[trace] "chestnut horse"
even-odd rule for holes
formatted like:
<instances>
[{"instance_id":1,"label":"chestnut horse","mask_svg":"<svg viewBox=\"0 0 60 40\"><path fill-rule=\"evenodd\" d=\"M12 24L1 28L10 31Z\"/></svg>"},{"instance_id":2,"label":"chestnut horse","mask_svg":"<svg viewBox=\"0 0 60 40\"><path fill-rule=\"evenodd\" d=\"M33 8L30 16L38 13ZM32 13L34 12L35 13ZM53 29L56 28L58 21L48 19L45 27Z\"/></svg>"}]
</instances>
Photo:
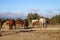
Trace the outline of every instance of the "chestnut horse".
<instances>
[{"instance_id":1,"label":"chestnut horse","mask_svg":"<svg viewBox=\"0 0 60 40\"><path fill-rule=\"evenodd\" d=\"M19 27L24 27L24 21L22 20L16 20L15 23L16 27L21 28Z\"/></svg>"},{"instance_id":2,"label":"chestnut horse","mask_svg":"<svg viewBox=\"0 0 60 40\"><path fill-rule=\"evenodd\" d=\"M28 20L26 19L22 20L16 20L15 23L16 26L21 27L28 28Z\"/></svg>"},{"instance_id":3,"label":"chestnut horse","mask_svg":"<svg viewBox=\"0 0 60 40\"><path fill-rule=\"evenodd\" d=\"M32 20L32 25L34 29L34 25L38 25L37 26L39 25L39 20Z\"/></svg>"},{"instance_id":4,"label":"chestnut horse","mask_svg":"<svg viewBox=\"0 0 60 40\"><path fill-rule=\"evenodd\" d=\"M15 25L15 20L11 19L8 19L9 23L9 29L13 29L13 25Z\"/></svg>"}]
</instances>

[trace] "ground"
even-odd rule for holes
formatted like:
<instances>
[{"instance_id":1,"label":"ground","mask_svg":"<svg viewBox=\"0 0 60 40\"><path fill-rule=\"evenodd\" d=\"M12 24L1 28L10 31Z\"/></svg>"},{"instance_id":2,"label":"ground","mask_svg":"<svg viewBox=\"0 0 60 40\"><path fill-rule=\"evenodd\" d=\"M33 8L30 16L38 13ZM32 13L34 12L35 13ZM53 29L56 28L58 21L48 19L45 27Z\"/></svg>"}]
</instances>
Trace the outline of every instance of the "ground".
<instances>
[{"instance_id":1,"label":"ground","mask_svg":"<svg viewBox=\"0 0 60 40\"><path fill-rule=\"evenodd\" d=\"M10 30L10 31L5 31L5 32L2 32L2 34L4 36L0 37L0 40L60 40L60 28L59 27L60 27L60 25L49 25L48 28L32 28L32 29L27 29L26 31L24 31L25 29L23 29L19 31L12 31ZM11 34L9 34L8 32L11 32ZM8 34L8 35L4 35L4 34ZM23 31L22 30L23 30ZM28 30L28 31L27 31Z\"/></svg>"}]
</instances>

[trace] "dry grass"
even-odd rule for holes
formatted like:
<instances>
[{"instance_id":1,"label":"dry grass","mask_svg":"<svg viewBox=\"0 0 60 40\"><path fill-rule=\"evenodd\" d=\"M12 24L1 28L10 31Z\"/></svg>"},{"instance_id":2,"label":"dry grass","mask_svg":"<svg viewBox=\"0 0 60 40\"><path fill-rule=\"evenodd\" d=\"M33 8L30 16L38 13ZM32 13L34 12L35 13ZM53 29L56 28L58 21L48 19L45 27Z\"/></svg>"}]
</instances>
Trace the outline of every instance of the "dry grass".
<instances>
[{"instance_id":1,"label":"dry grass","mask_svg":"<svg viewBox=\"0 0 60 40\"><path fill-rule=\"evenodd\" d=\"M42 29L41 27L41 29L39 28L38 27L36 31L34 27L34 31L25 32L21 32L10 35L0 37L0 40L60 40L60 29L55 30L57 29L51 30L48 29L47 31L46 28ZM50 25L47 27L52 28L52 27L55 28L53 27L58 28L60 27L60 25ZM38 30L39 29L41 30Z\"/></svg>"}]
</instances>

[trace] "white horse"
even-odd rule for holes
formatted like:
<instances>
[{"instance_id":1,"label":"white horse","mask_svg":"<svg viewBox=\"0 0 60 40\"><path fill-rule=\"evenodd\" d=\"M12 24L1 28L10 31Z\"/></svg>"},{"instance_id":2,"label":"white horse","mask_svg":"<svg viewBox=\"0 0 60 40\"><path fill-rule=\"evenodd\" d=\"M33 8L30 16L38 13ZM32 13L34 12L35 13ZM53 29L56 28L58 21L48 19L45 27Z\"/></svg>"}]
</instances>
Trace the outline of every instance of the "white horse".
<instances>
[{"instance_id":1,"label":"white horse","mask_svg":"<svg viewBox=\"0 0 60 40\"><path fill-rule=\"evenodd\" d=\"M45 18L41 18L39 19L40 25L41 26L44 28L47 27L47 20Z\"/></svg>"},{"instance_id":2,"label":"white horse","mask_svg":"<svg viewBox=\"0 0 60 40\"><path fill-rule=\"evenodd\" d=\"M7 21L3 23L2 28L3 29L7 31L8 29L9 31L9 24L8 23L10 22Z\"/></svg>"}]
</instances>

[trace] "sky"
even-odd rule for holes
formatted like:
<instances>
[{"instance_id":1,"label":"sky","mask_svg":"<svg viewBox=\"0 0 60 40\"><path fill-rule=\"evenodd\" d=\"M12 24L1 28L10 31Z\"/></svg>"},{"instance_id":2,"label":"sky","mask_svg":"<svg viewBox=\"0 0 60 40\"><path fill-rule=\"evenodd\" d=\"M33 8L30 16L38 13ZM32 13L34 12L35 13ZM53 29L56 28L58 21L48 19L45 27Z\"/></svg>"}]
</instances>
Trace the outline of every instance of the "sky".
<instances>
[{"instance_id":1,"label":"sky","mask_svg":"<svg viewBox=\"0 0 60 40\"><path fill-rule=\"evenodd\" d=\"M20 18L25 18L28 13L32 12L32 13L36 12L40 15L44 16L45 17L51 17L57 14L60 14L60 0L0 0L0 17L4 17L7 18L5 17L9 18L7 17L15 18L22 17Z\"/></svg>"}]
</instances>

